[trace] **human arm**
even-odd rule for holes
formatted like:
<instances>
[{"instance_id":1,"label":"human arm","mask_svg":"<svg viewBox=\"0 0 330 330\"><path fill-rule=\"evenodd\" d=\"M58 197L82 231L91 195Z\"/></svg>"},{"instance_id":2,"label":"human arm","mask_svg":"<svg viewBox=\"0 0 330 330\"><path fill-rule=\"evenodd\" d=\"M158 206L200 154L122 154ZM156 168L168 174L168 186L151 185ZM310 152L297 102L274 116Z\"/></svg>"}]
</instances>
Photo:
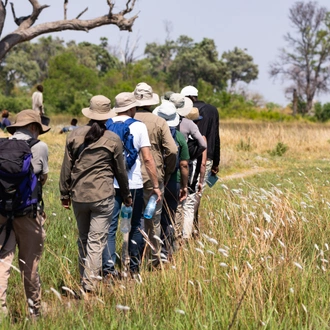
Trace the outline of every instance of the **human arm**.
<instances>
[{"instance_id":1,"label":"human arm","mask_svg":"<svg viewBox=\"0 0 330 330\"><path fill-rule=\"evenodd\" d=\"M191 120L189 124L190 126L190 134L193 138L193 139L197 141L198 145L196 152L195 150L195 154L198 158L200 156L207 147L207 145L206 141L203 137L199 130L197 125L192 121Z\"/></svg>"},{"instance_id":2,"label":"human arm","mask_svg":"<svg viewBox=\"0 0 330 330\"><path fill-rule=\"evenodd\" d=\"M157 201L158 203L161 199L161 195L162 195L160 188L159 190L159 184L157 174L156 166L152 155L150 149L150 147L142 147L140 150L143 160L146 170L153 185L153 193L157 195Z\"/></svg>"},{"instance_id":3,"label":"human arm","mask_svg":"<svg viewBox=\"0 0 330 330\"><path fill-rule=\"evenodd\" d=\"M71 149L72 145L67 140L67 144L66 144L64 156L61 169L60 176L59 186L60 192L60 197L61 203L64 208L69 209L71 204L70 188L71 182L71 171L74 163L72 157Z\"/></svg>"},{"instance_id":4,"label":"human arm","mask_svg":"<svg viewBox=\"0 0 330 330\"><path fill-rule=\"evenodd\" d=\"M165 185L168 181L171 175L175 170L176 166L176 160L178 149L174 140L172 136L169 128L165 120L164 121L162 128L162 142L164 161L165 174L164 175L164 183Z\"/></svg>"},{"instance_id":5,"label":"human arm","mask_svg":"<svg viewBox=\"0 0 330 330\"><path fill-rule=\"evenodd\" d=\"M214 133L215 137L214 146L213 163L211 171L211 175L215 175L219 172L220 156L220 141L219 122L219 115L217 110L215 117L215 129Z\"/></svg>"},{"instance_id":6,"label":"human arm","mask_svg":"<svg viewBox=\"0 0 330 330\"><path fill-rule=\"evenodd\" d=\"M187 198L188 192L188 179L189 171L188 160L181 160L180 163L180 180L181 178L180 186L179 201L181 202Z\"/></svg>"},{"instance_id":7,"label":"human arm","mask_svg":"<svg viewBox=\"0 0 330 330\"><path fill-rule=\"evenodd\" d=\"M199 194L202 190L202 188L205 176L206 169L207 155L207 149L205 149L202 155L201 165L200 166L200 170L199 181L197 185L197 191ZM204 135L203 138L206 142L206 139Z\"/></svg>"},{"instance_id":8,"label":"human arm","mask_svg":"<svg viewBox=\"0 0 330 330\"><path fill-rule=\"evenodd\" d=\"M116 178L119 186L120 192L126 206L130 206L132 203L132 197L129 188L128 179L123 152L123 147L120 139L117 136L117 142L114 148L113 157L112 170L113 168L114 175Z\"/></svg>"}]
</instances>

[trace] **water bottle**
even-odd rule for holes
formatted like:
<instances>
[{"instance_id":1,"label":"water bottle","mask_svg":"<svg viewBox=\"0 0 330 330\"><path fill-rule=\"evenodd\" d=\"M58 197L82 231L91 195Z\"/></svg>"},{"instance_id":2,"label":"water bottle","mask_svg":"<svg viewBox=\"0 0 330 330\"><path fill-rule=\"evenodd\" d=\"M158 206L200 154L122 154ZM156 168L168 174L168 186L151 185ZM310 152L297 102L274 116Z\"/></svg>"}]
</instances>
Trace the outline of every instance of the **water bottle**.
<instances>
[{"instance_id":1,"label":"water bottle","mask_svg":"<svg viewBox=\"0 0 330 330\"><path fill-rule=\"evenodd\" d=\"M130 206L128 207L123 204L121 210L121 216L120 229L123 234L128 233L130 232L131 228L131 227L132 207Z\"/></svg>"},{"instance_id":2,"label":"water bottle","mask_svg":"<svg viewBox=\"0 0 330 330\"><path fill-rule=\"evenodd\" d=\"M147 219L151 219L153 216L155 211L156 205L157 204L156 201L158 197L156 194L153 194L149 199L149 200L146 207L144 211L144 218Z\"/></svg>"}]
</instances>

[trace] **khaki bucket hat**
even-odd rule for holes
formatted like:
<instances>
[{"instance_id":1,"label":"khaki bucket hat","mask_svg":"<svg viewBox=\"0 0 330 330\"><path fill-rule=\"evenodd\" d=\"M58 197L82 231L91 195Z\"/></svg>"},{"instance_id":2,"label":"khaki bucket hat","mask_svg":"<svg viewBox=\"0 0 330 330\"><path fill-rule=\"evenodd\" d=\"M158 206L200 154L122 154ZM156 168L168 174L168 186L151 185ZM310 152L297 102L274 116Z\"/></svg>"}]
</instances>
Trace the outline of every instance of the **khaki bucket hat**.
<instances>
[{"instance_id":1,"label":"khaki bucket hat","mask_svg":"<svg viewBox=\"0 0 330 330\"><path fill-rule=\"evenodd\" d=\"M135 107L139 106L140 104L136 99L134 93L126 92L122 92L115 97L115 107L112 109L117 113L119 113L124 112Z\"/></svg>"},{"instance_id":2,"label":"khaki bucket hat","mask_svg":"<svg viewBox=\"0 0 330 330\"><path fill-rule=\"evenodd\" d=\"M89 108L84 108L83 107L82 112L84 116L90 119L97 120L106 120L112 117L113 117L113 112L111 112L111 100L106 97L102 95L96 95L91 98Z\"/></svg>"},{"instance_id":3,"label":"khaki bucket hat","mask_svg":"<svg viewBox=\"0 0 330 330\"><path fill-rule=\"evenodd\" d=\"M32 123L34 123L39 124L40 128L40 135L45 133L52 129L48 126L42 124L40 114L34 110L28 109L27 110L23 110L17 114L15 123L9 126L7 126L7 130L10 134L14 134L17 128L20 128Z\"/></svg>"},{"instance_id":4,"label":"khaki bucket hat","mask_svg":"<svg viewBox=\"0 0 330 330\"><path fill-rule=\"evenodd\" d=\"M147 106L156 105L160 102L158 94L154 93L151 86L143 82L139 83L136 87L134 93L136 99L139 103L139 106Z\"/></svg>"}]
</instances>

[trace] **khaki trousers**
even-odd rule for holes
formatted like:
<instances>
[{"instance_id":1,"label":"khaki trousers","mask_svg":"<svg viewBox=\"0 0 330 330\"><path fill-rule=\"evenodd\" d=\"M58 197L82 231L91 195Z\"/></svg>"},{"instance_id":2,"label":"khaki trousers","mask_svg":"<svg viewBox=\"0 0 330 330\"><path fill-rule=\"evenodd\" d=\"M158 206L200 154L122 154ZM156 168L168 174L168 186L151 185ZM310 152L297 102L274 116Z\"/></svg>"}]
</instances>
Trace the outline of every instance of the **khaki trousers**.
<instances>
[{"instance_id":1,"label":"khaki trousers","mask_svg":"<svg viewBox=\"0 0 330 330\"><path fill-rule=\"evenodd\" d=\"M163 203L164 191L164 187L163 183L159 183L159 188L162 192L162 196L161 200L157 203L154 215L151 219L144 219L144 229L148 236L150 243L153 245L154 249L153 251L148 244L146 248L148 264L150 262L155 266L159 265L160 259L160 254L161 248L160 244L161 230L161 216ZM152 193L153 189L152 185L149 180L145 185L144 183L143 192L144 204L146 208L146 206L150 197ZM158 239L154 237L158 237Z\"/></svg>"},{"instance_id":2,"label":"khaki trousers","mask_svg":"<svg viewBox=\"0 0 330 330\"><path fill-rule=\"evenodd\" d=\"M102 254L106 244L114 206L114 197L113 196L97 202L83 203L72 202L74 212L79 232L78 244L79 254L79 270L84 289L91 291L95 291L100 278L102 267Z\"/></svg>"},{"instance_id":3,"label":"khaki trousers","mask_svg":"<svg viewBox=\"0 0 330 330\"><path fill-rule=\"evenodd\" d=\"M13 228L6 244L0 254L0 301L3 313L7 314L6 299L8 281L14 258L16 246L17 245L18 249L19 267L23 280L25 292L29 307L30 314L38 315L41 301L41 291L40 280L38 272L38 265L43 251L45 236L45 232L43 226L45 219L39 214L35 219L31 213L13 220ZM0 236L0 246L2 247L5 237L6 228L4 228ZM0 215L0 225L6 223L6 218Z\"/></svg>"}]
</instances>

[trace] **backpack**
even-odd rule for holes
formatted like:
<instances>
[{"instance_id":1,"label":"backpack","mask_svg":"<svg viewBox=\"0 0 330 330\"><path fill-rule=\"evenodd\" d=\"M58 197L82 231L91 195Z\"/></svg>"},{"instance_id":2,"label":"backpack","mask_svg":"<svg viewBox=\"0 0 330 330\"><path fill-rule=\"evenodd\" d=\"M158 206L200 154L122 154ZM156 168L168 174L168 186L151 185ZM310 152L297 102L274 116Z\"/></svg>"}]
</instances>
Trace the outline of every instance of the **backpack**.
<instances>
[{"instance_id":1,"label":"backpack","mask_svg":"<svg viewBox=\"0 0 330 330\"><path fill-rule=\"evenodd\" d=\"M171 132L171 134L178 148L178 151L176 157L176 166L175 173L178 169L179 171L180 165L180 147L176 139L176 135L177 129L176 127L169 127Z\"/></svg>"},{"instance_id":2,"label":"backpack","mask_svg":"<svg viewBox=\"0 0 330 330\"><path fill-rule=\"evenodd\" d=\"M126 162L126 167L129 171L135 163L138 156L138 152L134 146L134 136L130 132L129 126L133 123L139 121L133 118L130 118L124 121L118 121L114 122L111 118L107 120L105 125L107 129L113 132L118 135L123 143L125 160Z\"/></svg>"},{"instance_id":3,"label":"backpack","mask_svg":"<svg viewBox=\"0 0 330 330\"><path fill-rule=\"evenodd\" d=\"M31 161L32 157L31 147L40 141L36 139L22 140L2 138L0 140L0 213L7 218L7 223L0 228L0 234L2 231L5 225L6 226L6 237L2 247L3 248L9 237L12 226L12 222L15 216L22 216L31 211L37 213L37 203L42 201L41 185L38 181L38 178L34 172Z\"/></svg>"}]
</instances>

